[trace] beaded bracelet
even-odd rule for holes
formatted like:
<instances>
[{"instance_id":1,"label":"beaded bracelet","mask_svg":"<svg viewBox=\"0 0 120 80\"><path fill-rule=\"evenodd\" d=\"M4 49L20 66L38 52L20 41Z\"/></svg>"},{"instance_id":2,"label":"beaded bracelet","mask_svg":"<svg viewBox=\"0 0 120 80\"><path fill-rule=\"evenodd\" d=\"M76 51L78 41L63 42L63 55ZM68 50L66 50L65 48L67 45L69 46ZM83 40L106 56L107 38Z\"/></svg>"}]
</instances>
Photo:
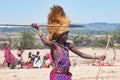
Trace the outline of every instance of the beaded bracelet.
<instances>
[{"instance_id":1,"label":"beaded bracelet","mask_svg":"<svg viewBox=\"0 0 120 80\"><path fill-rule=\"evenodd\" d=\"M38 32L38 33L41 37L43 34L41 29L39 29Z\"/></svg>"},{"instance_id":2,"label":"beaded bracelet","mask_svg":"<svg viewBox=\"0 0 120 80\"><path fill-rule=\"evenodd\" d=\"M94 54L93 59L94 60L96 60L96 56Z\"/></svg>"}]
</instances>

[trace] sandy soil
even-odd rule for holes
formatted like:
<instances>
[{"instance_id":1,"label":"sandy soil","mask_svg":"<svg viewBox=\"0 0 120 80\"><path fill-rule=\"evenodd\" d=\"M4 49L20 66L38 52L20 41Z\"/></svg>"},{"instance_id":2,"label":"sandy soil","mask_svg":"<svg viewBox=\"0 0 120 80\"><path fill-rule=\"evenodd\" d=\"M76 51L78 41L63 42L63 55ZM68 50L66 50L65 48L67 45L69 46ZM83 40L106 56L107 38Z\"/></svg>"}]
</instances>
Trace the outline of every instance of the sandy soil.
<instances>
[{"instance_id":1,"label":"sandy soil","mask_svg":"<svg viewBox=\"0 0 120 80\"><path fill-rule=\"evenodd\" d=\"M116 60L113 60L113 58L114 54L112 49L108 49L110 50L107 50L107 57L105 61L102 63L107 64L105 63L109 64L113 64L113 66L94 66L91 64L98 64L98 61L96 61L84 59L76 55L71 52L70 53L70 57L71 65L72 65L70 69L70 72L73 74L72 79L73 80L96 80L96 78L98 74L100 68L100 73L98 78L97 80L120 80L120 50L117 49L116 52ZM33 69L10 69L3 65L2 65L4 58L4 54L2 50L0 52L0 80L49 80L49 74L52 69L52 68ZM85 53L93 55L95 52L97 56L98 55L104 54L105 50L103 49L99 49L85 48L81 48L83 49L78 49L81 51ZM25 50L23 54L23 57L25 61L27 60L27 56L30 51L35 54L36 54L36 51L40 51L40 54L41 58L46 54L44 53L48 53L50 51L47 49L43 49L41 50ZM12 52L16 57L17 50L12 50Z\"/></svg>"}]
</instances>

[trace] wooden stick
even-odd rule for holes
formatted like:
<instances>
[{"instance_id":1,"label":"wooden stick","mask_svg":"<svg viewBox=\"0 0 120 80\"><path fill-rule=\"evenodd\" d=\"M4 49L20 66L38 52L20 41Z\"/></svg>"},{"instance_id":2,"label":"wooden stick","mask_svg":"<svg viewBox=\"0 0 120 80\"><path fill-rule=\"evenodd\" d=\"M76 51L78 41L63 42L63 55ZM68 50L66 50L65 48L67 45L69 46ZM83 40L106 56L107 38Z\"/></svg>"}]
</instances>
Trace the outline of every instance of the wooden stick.
<instances>
[{"instance_id":1,"label":"wooden stick","mask_svg":"<svg viewBox=\"0 0 120 80\"><path fill-rule=\"evenodd\" d=\"M109 35L108 39L105 49L105 54L104 52L105 56L108 48L108 47L110 40L111 37ZM99 69L96 79L97 80L98 80L98 79L101 69L102 66L100 66ZM100 64L102 64L102 61L100 61Z\"/></svg>"},{"instance_id":2,"label":"wooden stick","mask_svg":"<svg viewBox=\"0 0 120 80\"><path fill-rule=\"evenodd\" d=\"M105 53L104 54L106 55L109 43L110 43L110 40L111 36L108 36L108 40L105 48Z\"/></svg>"},{"instance_id":3,"label":"wooden stick","mask_svg":"<svg viewBox=\"0 0 120 80\"><path fill-rule=\"evenodd\" d=\"M31 24L0 24L0 26L31 26ZM51 26L61 26L64 27L69 25L65 25L55 24L39 24L37 25L46 27ZM85 27L83 25L75 24L70 24L69 27L74 27L72 28L77 27Z\"/></svg>"}]
</instances>

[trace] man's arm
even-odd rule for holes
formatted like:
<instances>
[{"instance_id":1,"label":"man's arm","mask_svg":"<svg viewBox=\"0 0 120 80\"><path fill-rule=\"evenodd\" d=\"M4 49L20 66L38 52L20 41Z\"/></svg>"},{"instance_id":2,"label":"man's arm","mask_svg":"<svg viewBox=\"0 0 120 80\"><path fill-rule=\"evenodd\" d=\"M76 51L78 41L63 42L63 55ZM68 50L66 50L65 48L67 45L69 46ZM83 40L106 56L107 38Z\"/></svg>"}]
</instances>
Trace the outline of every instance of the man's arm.
<instances>
[{"instance_id":1,"label":"man's arm","mask_svg":"<svg viewBox=\"0 0 120 80\"><path fill-rule=\"evenodd\" d=\"M81 52L72 45L69 45L69 49L74 53L83 58L90 59L94 59L103 60L107 57L104 55L98 56L86 54Z\"/></svg>"},{"instance_id":2,"label":"man's arm","mask_svg":"<svg viewBox=\"0 0 120 80\"><path fill-rule=\"evenodd\" d=\"M48 46L49 48L54 47L54 43L52 41L48 41L48 40L45 35L44 35L42 31L37 24L32 24L32 27L36 29L44 45Z\"/></svg>"}]
</instances>

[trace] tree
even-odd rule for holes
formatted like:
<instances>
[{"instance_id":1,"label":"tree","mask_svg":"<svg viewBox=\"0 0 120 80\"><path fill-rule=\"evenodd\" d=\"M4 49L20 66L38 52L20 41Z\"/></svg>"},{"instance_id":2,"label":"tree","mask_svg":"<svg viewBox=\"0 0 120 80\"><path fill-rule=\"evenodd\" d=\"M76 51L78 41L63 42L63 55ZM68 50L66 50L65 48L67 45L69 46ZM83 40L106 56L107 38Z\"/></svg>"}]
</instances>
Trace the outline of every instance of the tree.
<instances>
[{"instance_id":1,"label":"tree","mask_svg":"<svg viewBox=\"0 0 120 80\"><path fill-rule=\"evenodd\" d=\"M21 47L23 49L32 49L34 47L35 43L35 34L32 32L28 30L24 30L20 32L20 36L21 36L18 41L18 47Z\"/></svg>"},{"instance_id":2,"label":"tree","mask_svg":"<svg viewBox=\"0 0 120 80\"><path fill-rule=\"evenodd\" d=\"M115 42L120 44L120 24L119 26L113 34L113 38Z\"/></svg>"}]
</instances>

